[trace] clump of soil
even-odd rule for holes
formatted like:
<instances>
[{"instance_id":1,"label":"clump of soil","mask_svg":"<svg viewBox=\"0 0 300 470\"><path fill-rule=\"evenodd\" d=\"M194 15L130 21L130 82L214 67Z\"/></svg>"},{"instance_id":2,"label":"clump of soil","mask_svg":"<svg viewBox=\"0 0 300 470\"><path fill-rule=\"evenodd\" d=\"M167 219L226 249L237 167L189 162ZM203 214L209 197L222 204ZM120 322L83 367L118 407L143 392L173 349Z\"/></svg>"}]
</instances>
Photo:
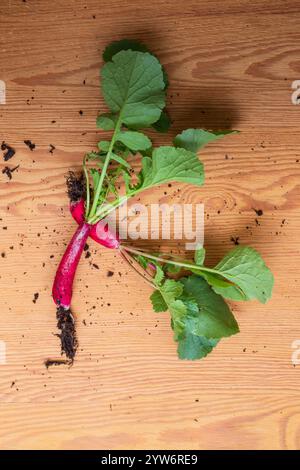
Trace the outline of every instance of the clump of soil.
<instances>
[{"instance_id":1,"label":"clump of soil","mask_svg":"<svg viewBox=\"0 0 300 470\"><path fill-rule=\"evenodd\" d=\"M1 145L1 150L5 152L3 156L4 161L7 161L11 159L15 154L15 150L9 145L3 141Z\"/></svg>"},{"instance_id":2,"label":"clump of soil","mask_svg":"<svg viewBox=\"0 0 300 470\"><path fill-rule=\"evenodd\" d=\"M76 175L74 171L70 171L66 177L67 191L68 196L71 202L76 202L83 198L85 194L86 188L84 174L82 173Z\"/></svg>"},{"instance_id":3,"label":"clump of soil","mask_svg":"<svg viewBox=\"0 0 300 470\"><path fill-rule=\"evenodd\" d=\"M12 173L19 168L19 165L18 165L15 167L11 168L7 166L6 166L2 169L2 173L6 175L9 179L10 181L12 178Z\"/></svg>"},{"instance_id":4,"label":"clump of soil","mask_svg":"<svg viewBox=\"0 0 300 470\"><path fill-rule=\"evenodd\" d=\"M32 151L34 150L36 146L35 144L30 141L32 140L24 140L24 144Z\"/></svg>"},{"instance_id":5,"label":"clump of soil","mask_svg":"<svg viewBox=\"0 0 300 470\"><path fill-rule=\"evenodd\" d=\"M72 363L72 361L61 359L46 359L44 362L44 364L47 369L52 366L65 365L71 365Z\"/></svg>"},{"instance_id":6,"label":"clump of soil","mask_svg":"<svg viewBox=\"0 0 300 470\"><path fill-rule=\"evenodd\" d=\"M70 309L66 309L61 306L57 308L57 312L56 316L58 321L57 326L61 333L57 335L61 341L61 352L66 354L67 358L68 358L73 362L76 352L78 345L77 335L76 333L75 320L72 314Z\"/></svg>"}]
</instances>

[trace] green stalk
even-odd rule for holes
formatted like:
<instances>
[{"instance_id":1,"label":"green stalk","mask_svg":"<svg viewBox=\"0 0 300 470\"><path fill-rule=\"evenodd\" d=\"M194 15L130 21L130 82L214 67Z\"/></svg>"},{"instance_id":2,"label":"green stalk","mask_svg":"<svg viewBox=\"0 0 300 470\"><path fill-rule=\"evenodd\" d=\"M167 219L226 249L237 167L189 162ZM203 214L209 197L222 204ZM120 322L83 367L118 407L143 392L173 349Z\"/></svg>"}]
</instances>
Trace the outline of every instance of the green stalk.
<instances>
[{"instance_id":1,"label":"green stalk","mask_svg":"<svg viewBox=\"0 0 300 470\"><path fill-rule=\"evenodd\" d=\"M86 159L87 155L85 155L83 161L83 169L86 181L86 192L85 211L85 218L89 217L88 216L90 205L90 194L89 177L88 172L86 166Z\"/></svg>"},{"instance_id":2,"label":"green stalk","mask_svg":"<svg viewBox=\"0 0 300 470\"><path fill-rule=\"evenodd\" d=\"M92 221L97 209L98 202L101 192L103 184L111 157L113 149L116 139L117 135L120 130L121 124L121 116L119 116L110 144L108 151L106 155L105 159L98 184L94 195L92 207L89 214L88 213L88 218L87 222L91 224L96 222Z\"/></svg>"},{"instance_id":3,"label":"green stalk","mask_svg":"<svg viewBox=\"0 0 300 470\"><path fill-rule=\"evenodd\" d=\"M162 258L154 255L151 255L141 250L134 249L130 247L122 245L121 249L125 250L137 255L141 255L149 259L153 259L153 260L170 264L189 269L193 269L196 270L209 272L220 275L220 273L216 270L209 268L201 266L198 266L194 264L185 263Z\"/></svg>"}]
</instances>

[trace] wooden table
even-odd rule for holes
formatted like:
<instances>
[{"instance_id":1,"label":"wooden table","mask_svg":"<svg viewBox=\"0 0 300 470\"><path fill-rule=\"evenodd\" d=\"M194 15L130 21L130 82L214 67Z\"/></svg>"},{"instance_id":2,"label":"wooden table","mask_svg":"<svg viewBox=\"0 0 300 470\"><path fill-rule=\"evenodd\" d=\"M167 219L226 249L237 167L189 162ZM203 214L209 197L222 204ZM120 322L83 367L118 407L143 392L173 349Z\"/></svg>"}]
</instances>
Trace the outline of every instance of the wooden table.
<instances>
[{"instance_id":1,"label":"wooden table","mask_svg":"<svg viewBox=\"0 0 300 470\"><path fill-rule=\"evenodd\" d=\"M19 449L185 449L294 449L300 447L300 387L299 369L292 359L294 341L300 339L299 246L300 213L299 208L300 147L299 128L300 108L291 102L292 82L300 78L299 2L291 0L251 1L157 0L147 1L93 0L2 0L0 8L0 79L6 82L6 105L0 105L0 138L17 150L9 166L20 165L10 182L5 174L0 175L1 294L0 339L6 343L6 365L0 365L0 447ZM178 202L204 202L206 214L205 242L209 264L216 262L233 244L231 237L239 237L240 244L250 244L260 251L275 275L276 283L273 299L266 305L255 303L231 303L242 333L223 341L209 357L199 362L182 362L177 359L167 314L153 314L149 300L150 288L122 263L116 253L90 243L92 257L81 262L75 284L74 306L78 319L80 346L77 362L69 369L63 366L46 369L43 360L58 355L54 307L50 295L52 281L58 261L75 227L70 218L65 190L65 173L80 166L82 155L94 147L101 135L95 128L96 113L105 108L99 89L98 76L102 51L107 42L124 37L136 38L145 42L160 58L170 75L169 110L174 122L170 136L155 137L155 143L168 142L178 131L188 127L235 128L243 131L207 147L201 157L206 167L206 183L203 188L175 185L160 188L143 197L143 201ZM29 139L37 146L32 151L23 143ZM113 277L107 277L107 270L115 271ZM254 209L264 211L258 217ZM89 262L99 264L99 271ZM40 294L34 304L34 293Z\"/></svg>"}]
</instances>

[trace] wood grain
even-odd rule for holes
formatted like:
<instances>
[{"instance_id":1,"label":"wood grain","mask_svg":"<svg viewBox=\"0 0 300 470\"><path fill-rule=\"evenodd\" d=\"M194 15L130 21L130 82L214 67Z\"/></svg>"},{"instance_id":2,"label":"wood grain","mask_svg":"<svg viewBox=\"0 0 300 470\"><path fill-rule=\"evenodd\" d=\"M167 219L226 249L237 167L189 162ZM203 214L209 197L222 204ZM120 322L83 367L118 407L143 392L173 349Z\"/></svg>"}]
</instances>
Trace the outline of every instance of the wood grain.
<instances>
[{"instance_id":1,"label":"wood grain","mask_svg":"<svg viewBox=\"0 0 300 470\"><path fill-rule=\"evenodd\" d=\"M292 341L300 339L299 248L300 213L299 208L300 178L299 108L291 103L291 83L300 78L299 5L298 1L191 0L181 1L59 0L2 0L0 7L0 79L7 83L7 103L0 106L0 139L15 147L17 153L9 165L20 165L10 182L2 173L0 180L0 261L1 291L0 339L7 345L7 365L0 365L0 449L129 449L133 448L174 449L300 449L299 368L292 365ZM188 127L239 128L242 132L209 146L202 155L206 170L206 185L201 189L179 185L159 188L142 197L146 202L205 202L205 240L209 263L216 262L232 245L231 236L260 250L275 275L276 283L273 299L266 306L257 303L231 304L240 324L241 333L233 338L222 341L214 353L201 362L180 362L177 358L167 315L152 313L149 301L150 288L129 271L115 253L100 248L91 242L92 261L101 267L97 271L88 260L82 260L76 280L74 301L78 322L80 349L76 363L69 369L62 366L45 369L44 358L57 356L59 342L55 336L55 311L50 295L52 281L58 261L74 229L68 213L64 177L68 169L79 167L83 153L93 148L100 136L95 129L95 115L105 106L99 92L98 76L102 49L108 42L125 36L142 40L160 57L170 75L169 110L174 122L171 135L155 138L156 143L167 143L178 130ZM28 138L37 145L32 152L23 143ZM257 217L253 209L263 209L263 216ZM107 270L114 270L114 276L107 278ZM56 146L53 154L49 153L50 144ZM39 293L39 299L33 304L34 293Z\"/></svg>"}]
</instances>

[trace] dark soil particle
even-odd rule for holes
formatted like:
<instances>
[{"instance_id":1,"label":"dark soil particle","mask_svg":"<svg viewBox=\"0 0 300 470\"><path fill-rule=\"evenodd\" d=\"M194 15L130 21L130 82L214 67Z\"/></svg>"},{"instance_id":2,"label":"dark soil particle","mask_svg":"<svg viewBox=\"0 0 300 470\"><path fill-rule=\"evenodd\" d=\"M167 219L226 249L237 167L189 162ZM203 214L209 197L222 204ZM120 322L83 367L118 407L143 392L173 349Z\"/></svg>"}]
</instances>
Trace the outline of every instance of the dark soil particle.
<instances>
[{"instance_id":1,"label":"dark soil particle","mask_svg":"<svg viewBox=\"0 0 300 470\"><path fill-rule=\"evenodd\" d=\"M76 332L75 322L74 318L70 309L66 309L62 307L57 307L57 319L58 321L57 326L61 333L57 335L61 341L61 352L66 354L67 358L68 358L73 362L78 346L78 342Z\"/></svg>"},{"instance_id":2,"label":"dark soil particle","mask_svg":"<svg viewBox=\"0 0 300 470\"><path fill-rule=\"evenodd\" d=\"M2 169L2 173L6 175L9 179L10 181L12 178L12 173L19 168L19 165L18 165L15 167L11 168L7 166L6 166Z\"/></svg>"},{"instance_id":3,"label":"dark soil particle","mask_svg":"<svg viewBox=\"0 0 300 470\"><path fill-rule=\"evenodd\" d=\"M33 303L37 303L35 302L37 301L39 297L39 293L34 293Z\"/></svg>"},{"instance_id":4,"label":"dark soil particle","mask_svg":"<svg viewBox=\"0 0 300 470\"><path fill-rule=\"evenodd\" d=\"M24 144L32 151L36 148L36 145L35 144L30 141L32 140L24 140Z\"/></svg>"},{"instance_id":5,"label":"dark soil particle","mask_svg":"<svg viewBox=\"0 0 300 470\"><path fill-rule=\"evenodd\" d=\"M91 252L90 251L86 251L85 256L86 260L87 259L91 257Z\"/></svg>"},{"instance_id":6,"label":"dark soil particle","mask_svg":"<svg viewBox=\"0 0 300 470\"><path fill-rule=\"evenodd\" d=\"M107 277L112 277L114 274L114 272L110 270L108 271L107 272Z\"/></svg>"},{"instance_id":7,"label":"dark soil particle","mask_svg":"<svg viewBox=\"0 0 300 470\"><path fill-rule=\"evenodd\" d=\"M44 364L47 369L52 366L65 365L71 365L72 363L71 361L62 359L48 359L44 361Z\"/></svg>"},{"instance_id":8,"label":"dark soil particle","mask_svg":"<svg viewBox=\"0 0 300 470\"><path fill-rule=\"evenodd\" d=\"M99 269L99 267L96 263L92 263L92 265L95 269Z\"/></svg>"},{"instance_id":9,"label":"dark soil particle","mask_svg":"<svg viewBox=\"0 0 300 470\"><path fill-rule=\"evenodd\" d=\"M7 144L3 141L1 145L1 150L5 152L3 156L4 161L8 161L10 159L15 155L15 151L11 146Z\"/></svg>"},{"instance_id":10,"label":"dark soil particle","mask_svg":"<svg viewBox=\"0 0 300 470\"><path fill-rule=\"evenodd\" d=\"M235 245L239 245L239 237L231 237L231 242L235 243L233 244Z\"/></svg>"},{"instance_id":11,"label":"dark soil particle","mask_svg":"<svg viewBox=\"0 0 300 470\"><path fill-rule=\"evenodd\" d=\"M257 215L258 216L262 216L263 214L263 210L259 209L253 209Z\"/></svg>"},{"instance_id":12,"label":"dark soil particle","mask_svg":"<svg viewBox=\"0 0 300 470\"><path fill-rule=\"evenodd\" d=\"M53 154L53 153L56 148L54 145L50 144L49 145L49 153Z\"/></svg>"},{"instance_id":13,"label":"dark soil particle","mask_svg":"<svg viewBox=\"0 0 300 470\"><path fill-rule=\"evenodd\" d=\"M85 183L84 174L82 173L76 175L74 171L70 171L67 176L66 178L67 190L68 196L71 202L76 202L83 198L85 193Z\"/></svg>"}]
</instances>

